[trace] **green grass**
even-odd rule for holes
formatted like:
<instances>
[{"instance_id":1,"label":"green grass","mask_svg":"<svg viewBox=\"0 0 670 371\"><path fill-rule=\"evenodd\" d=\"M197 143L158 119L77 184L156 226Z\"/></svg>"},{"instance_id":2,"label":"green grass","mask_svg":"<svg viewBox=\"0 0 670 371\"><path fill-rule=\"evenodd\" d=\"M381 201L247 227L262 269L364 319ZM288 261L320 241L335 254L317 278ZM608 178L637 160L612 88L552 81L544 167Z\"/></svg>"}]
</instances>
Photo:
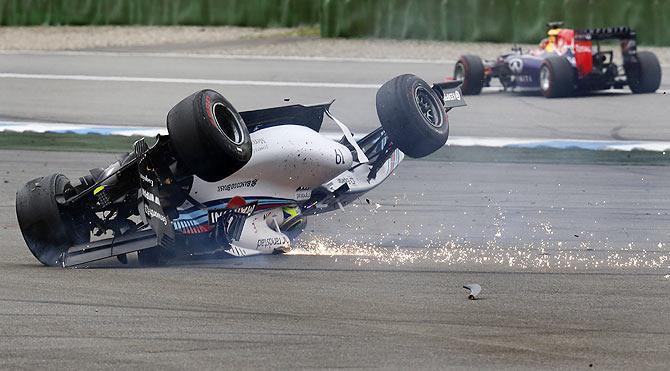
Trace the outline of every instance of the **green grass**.
<instances>
[{"instance_id":1,"label":"green grass","mask_svg":"<svg viewBox=\"0 0 670 371\"><path fill-rule=\"evenodd\" d=\"M69 134L39 133L22 133L0 132L0 150L30 150L53 151L82 152L127 152L133 150L133 143L142 137L130 137L114 135L91 135ZM148 145L153 143L153 138L147 138Z\"/></svg>"}]
</instances>

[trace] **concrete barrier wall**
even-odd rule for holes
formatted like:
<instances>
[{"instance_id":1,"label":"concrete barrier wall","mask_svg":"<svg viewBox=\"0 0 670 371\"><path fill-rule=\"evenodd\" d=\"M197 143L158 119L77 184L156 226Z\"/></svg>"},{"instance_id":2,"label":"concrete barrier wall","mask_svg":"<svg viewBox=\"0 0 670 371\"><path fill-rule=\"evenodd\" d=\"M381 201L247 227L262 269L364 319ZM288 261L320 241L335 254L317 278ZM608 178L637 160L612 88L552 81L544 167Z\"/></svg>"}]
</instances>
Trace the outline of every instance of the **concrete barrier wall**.
<instances>
[{"instance_id":1,"label":"concrete barrier wall","mask_svg":"<svg viewBox=\"0 0 670 371\"><path fill-rule=\"evenodd\" d=\"M0 25L9 26L50 25L222 25L253 26L258 27L277 26L289 27L304 24L319 24L321 0L0 0Z\"/></svg>"},{"instance_id":2,"label":"concrete barrier wall","mask_svg":"<svg viewBox=\"0 0 670 371\"><path fill-rule=\"evenodd\" d=\"M670 0L322 0L321 31L323 37L379 37L383 38L510 42L534 43L539 41L545 31L547 21L564 20L569 27L578 28L629 25L637 31L640 42L644 44L670 45Z\"/></svg>"}]
</instances>

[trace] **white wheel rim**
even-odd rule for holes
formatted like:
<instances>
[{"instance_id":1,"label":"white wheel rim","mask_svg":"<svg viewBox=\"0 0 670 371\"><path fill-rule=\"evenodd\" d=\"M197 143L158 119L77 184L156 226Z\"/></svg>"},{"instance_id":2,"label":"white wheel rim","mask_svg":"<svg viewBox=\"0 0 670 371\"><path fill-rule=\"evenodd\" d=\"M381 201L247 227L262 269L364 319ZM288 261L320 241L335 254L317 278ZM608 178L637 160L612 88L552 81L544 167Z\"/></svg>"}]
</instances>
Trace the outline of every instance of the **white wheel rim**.
<instances>
[{"instance_id":1,"label":"white wheel rim","mask_svg":"<svg viewBox=\"0 0 670 371\"><path fill-rule=\"evenodd\" d=\"M457 80L463 81L464 79L465 74L464 71L464 67L462 63L458 62L456 65L454 73L454 79Z\"/></svg>"},{"instance_id":2,"label":"white wheel rim","mask_svg":"<svg viewBox=\"0 0 670 371\"><path fill-rule=\"evenodd\" d=\"M220 132L236 145L242 144L244 140L244 132L239 121L235 119L233 113L226 107L221 103L216 102L212 107L212 115ZM232 128L224 128L219 120L219 115L230 116L227 118L233 122Z\"/></svg>"},{"instance_id":3,"label":"white wheel rim","mask_svg":"<svg viewBox=\"0 0 670 371\"><path fill-rule=\"evenodd\" d=\"M543 66L540 71L540 86L543 91L548 91L550 87L550 74L549 70L547 66Z\"/></svg>"}]
</instances>

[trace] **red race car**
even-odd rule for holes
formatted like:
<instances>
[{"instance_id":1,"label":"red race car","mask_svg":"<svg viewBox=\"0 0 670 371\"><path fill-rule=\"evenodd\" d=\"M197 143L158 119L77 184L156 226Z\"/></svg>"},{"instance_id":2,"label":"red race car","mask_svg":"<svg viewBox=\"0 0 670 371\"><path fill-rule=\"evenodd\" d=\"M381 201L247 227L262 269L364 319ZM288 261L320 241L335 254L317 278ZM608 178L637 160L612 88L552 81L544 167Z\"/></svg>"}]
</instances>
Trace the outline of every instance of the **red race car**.
<instances>
[{"instance_id":1,"label":"red race car","mask_svg":"<svg viewBox=\"0 0 670 371\"><path fill-rule=\"evenodd\" d=\"M482 87L489 86L492 78L498 78L504 89L517 91L540 90L544 96L549 98L570 96L576 93L614 88L620 89L627 85L633 93L653 93L659 88L661 80L661 69L659 61L653 53L646 51L636 51L636 33L628 27L617 27L577 30L562 28L563 22L550 22L548 26L547 36L535 50L524 52L519 48L513 48L511 53L499 56L496 60L484 60L474 55L462 55L455 65L453 79L463 80L462 93L474 95L481 93ZM614 64L614 51L601 49L601 42L614 39L620 42L622 60L620 65Z\"/></svg>"}]
</instances>

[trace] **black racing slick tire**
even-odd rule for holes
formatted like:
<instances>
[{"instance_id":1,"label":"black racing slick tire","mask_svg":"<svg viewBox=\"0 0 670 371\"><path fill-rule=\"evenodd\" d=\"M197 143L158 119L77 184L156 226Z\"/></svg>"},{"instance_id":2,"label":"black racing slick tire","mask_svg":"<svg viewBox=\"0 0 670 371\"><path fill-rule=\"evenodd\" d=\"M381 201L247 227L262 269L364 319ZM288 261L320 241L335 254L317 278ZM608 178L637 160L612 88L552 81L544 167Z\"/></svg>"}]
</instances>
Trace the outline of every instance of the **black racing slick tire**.
<instances>
[{"instance_id":1,"label":"black racing slick tire","mask_svg":"<svg viewBox=\"0 0 670 371\"><path fill-rule=\"evenodd\" d=\"M76 244L88 242L90 238L88 227L84 225L77 227L71 216L60 208L57 200L73 190L69 180L63 174L53 174L29 181L18 190L16 196L16 211L19 226L25 241L32 254L43 264L49 266L57 265L62 252Z\"/></svg>"},{"instance_id":2,"label":"black racing slick tire","mask_svg":"<svg viewBox=\"0 0 670 371\"><path fill-rule=\"evenodd\" d=\"M233 105L220 94L212 90L201 90L184 99L171 109L167 117L167 126L176 158L184 167L203 180L210 182L218 181L232 174L244 166L250 159L252 152L252 146L247 127L242 118Z\"/></svg>"},{"instance_id":3,"label":"black racing slick tire","mask_svg":"<svg viewBox=\"0 0 670 371\"><path fill-rule=\"evenodd\" d=\"M573 95L575 91L575 70L567 59L561 56L548 56L542 63L540 69L540 89L543 95L548 98L552 98L567 97Z\"/></svg>"},{"instance_id":4,"label":"black racing slick tire","mask_svg":"<svg viewBox=\"0 0 670 371\"><path fill-rule=\"evenodd\" d=\"M398 76L384 84L378 91L376 97L376 108L381 125L394 145L408 156L415 158L427 156L443 146L447 140L449 132L449 125L445 109L441 100L436 93L425 81L414 75L406 74Z\"/></svg>"},{"instance_id":5,"label":"black racing slick tire","mask_svg":"<svg viewBox=\"0 0 670 371\"><path fill-rule=\"evenodd\" d=\"M481 58L475 55L462 55L455 65L453 78L456 80L462 80L461 90L464 95L479 95L485 83L485 75L484 66Z\"/></svg>"},{"instance_id":6,"label":"black racing slick tire","mask_svg":"<svg viewBox=\"0 0 670 371\"><path fill-rule=\"evenodd\" d=\"M638 63L627 66L626 73L629 86L632 92L636 94L652 93L656 91L660 86L662 75L661 67L659 61L654 53L646 51L639 51L637 54Z\"/></svg>"}]
</instances>

